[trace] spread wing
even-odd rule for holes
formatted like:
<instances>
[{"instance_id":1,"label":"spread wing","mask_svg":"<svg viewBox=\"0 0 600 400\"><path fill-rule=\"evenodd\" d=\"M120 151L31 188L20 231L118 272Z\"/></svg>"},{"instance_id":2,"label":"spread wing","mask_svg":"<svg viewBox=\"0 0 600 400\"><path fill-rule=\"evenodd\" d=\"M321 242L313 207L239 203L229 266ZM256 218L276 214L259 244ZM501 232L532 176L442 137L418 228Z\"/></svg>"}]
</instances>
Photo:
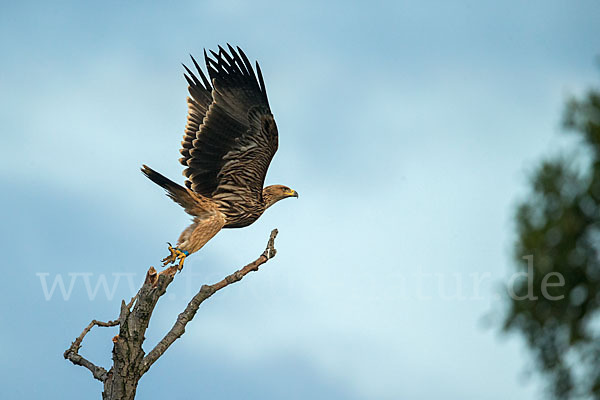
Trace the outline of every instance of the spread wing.
<instances>
[{"instance_id":1,"label":"spread wing","mask_svg":"<svg viewBox=\"0 0 600 400\"><path fill-rule=\"evenodd\" d=\"M185 184L194 191L205 196L219 199L253 203L261 200L263 185L268 167L277 149L278 143L277 127L270 110L260 67L256 64L256 74L246 56L240 48L235 49L228 45L229 53L219 46L219 53L211 52L213 58L204 53L208 71L213 87L194 60L201 81L187 68L190 97L188 101L189 106L188 121L182 146L180 162L185 166L184 174L188 179Z\"/></svg>"}]
</instances>

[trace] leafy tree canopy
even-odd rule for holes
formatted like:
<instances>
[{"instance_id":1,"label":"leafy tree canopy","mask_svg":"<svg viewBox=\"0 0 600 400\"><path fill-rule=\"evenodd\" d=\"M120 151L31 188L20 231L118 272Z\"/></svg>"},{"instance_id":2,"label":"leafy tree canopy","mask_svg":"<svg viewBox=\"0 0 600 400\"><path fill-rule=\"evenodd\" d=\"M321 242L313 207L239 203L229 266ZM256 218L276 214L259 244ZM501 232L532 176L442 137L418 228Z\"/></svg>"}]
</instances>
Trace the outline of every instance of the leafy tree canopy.
<instances>
[{"instance_id":1,"label":"leafy tree canopy","mask_svg":"<svg viewBox=\"0 0 600 400\"><path fill-rule=\"evenodd\" d=\"M581 137L581 144L590 155L590 160L583 168L561 156L542 162L532 177L532 191L528 199L519 205L516 213L517 239L515 246L516 265L520 272L528 273L530 278L517 280L509 299L509 306L504 322L504 330L522 333L534 356L536 366L549 380L549 388L553 397L563 399L600 399L600 265L599 255L600 239L600 91L592 90L581 98L572 100L567 104L564 123L566 129Z\"/></svg>"}]
</instances>

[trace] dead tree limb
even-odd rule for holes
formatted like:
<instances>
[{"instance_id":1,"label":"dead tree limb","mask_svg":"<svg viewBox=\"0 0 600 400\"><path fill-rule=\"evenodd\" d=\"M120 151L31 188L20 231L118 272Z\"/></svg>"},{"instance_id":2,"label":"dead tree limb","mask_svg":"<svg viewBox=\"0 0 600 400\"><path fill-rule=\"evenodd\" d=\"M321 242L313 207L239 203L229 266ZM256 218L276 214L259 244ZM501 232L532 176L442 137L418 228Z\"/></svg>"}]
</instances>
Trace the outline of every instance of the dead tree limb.
<instances>
[{"instance_id":1,"label":"dead tree limb","mask_svg":"<svg viewBox=\"0 0 600 400\"><path fill-rule=\"evenodd\" d=\"M170 267L158 274L152 266L148 271L142 287L128 305L122 300L119 318L115 321L103 322L94 320L89 324L64 353L64 357L74 364L87 368L95 378L104 383L103 400L134 400L139 380L176 340L184 334L186 325L193 319L201 304L215 293L231 284L239 281L250 272L257 271L259 267L275 256L274 240L278 232L275 228L271 233L266 249L256 260L218 282L212 285L203 285L176 320L173 326L158 344L146 355L142 347L150 319L158 301L166 292L167 288L175 277L176 267ZM79 354L83 339L94 326L111 327L119 325L119 334L113 338L113 365L108 371L86 359Z\"/></svg>"},{"instance_id":2,"label":"dead tree limb","mask_svg":"<svg viewBox=\"0 0 600 400\"><path fill-rule=\"evenodd\" d=\"M108 372L103 368L95 365L95 364L83 357L78 353L84 338L94 326L109 327L115 326L119 324L118 320L106 322L92 320L88 325L64 353L64 358L69 360L74 364L87 368L92 374L94 378L99 380L103 383L106 378Z\"/></svg>"},{"instance_id":3,"label":"dead tree limb","mask_svg":"<svg viewBox=\"0 0 600 400\"><path fill-rule=\"evenodd\" d=\"M258 270L259 266L265 263L277 253L274 247L274 241L278 232L275 228L271 233L266 249L256 260L218 282L212 285L203 285L198 293L192 299L188 304L184 311L180 313L174 325L161 341L156 345L144 359L142 363L142 373L145 373L151 366L170 346L173 342L183 335L187 323L193 319L201 304L219 290L231 284L239 281L250 272Z\"/></svg>"}]
</instances>

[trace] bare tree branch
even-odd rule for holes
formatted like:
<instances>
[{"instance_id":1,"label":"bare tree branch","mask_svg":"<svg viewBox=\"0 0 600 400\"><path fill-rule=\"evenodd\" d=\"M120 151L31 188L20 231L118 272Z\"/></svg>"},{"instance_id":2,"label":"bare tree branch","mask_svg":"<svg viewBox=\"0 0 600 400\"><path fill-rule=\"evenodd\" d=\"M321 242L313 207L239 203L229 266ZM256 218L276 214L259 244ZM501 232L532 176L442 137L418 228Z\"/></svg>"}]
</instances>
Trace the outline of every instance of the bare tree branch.
<instances>
[{"instance_id":1,"label":"bare tree branch","mask_svg":"<svg viewBox=\"0 0 600 400\"><path fill-rule=\"evenodd\" d=\"M106 379L107 371L103 368L96 365L82 356L78 353L84 338L94 326L111 327L115 326L119 324L119 320L104 322L96 320L92 320L88 325L64 353L64 358L67 359L76 365L82 366L90 370L94 378L102 382Z\"/></svg>"},{"instance_id":2,"label":"bare tree branch","mask_svg":"<svg viewBox=\"0 0 600 400\"><path fill-rule=\"evenodd\" d=\"M159 300L164 294L176 275L177 267L172 266L159 273L151 266L147 272L144 282L136 295L128 304L122 301L119 318L115 321L103 322L94 320L89 324L64 353L64 357L76 365L82 366L90 370L95 379L104 383L104 390L102 394L104 400L134 400L139 379L185 331L185 327L194 317L201 303L223 288L240 280L250 272L257 271L259 267L275 256L274 240L278 232L275 228L271 233L266 249L256 260L218 282L212 285L203 285L184 310L178 317L174 325L161 341L146 355L142 347L152 314ZM79 354L82 341L94 326L110 327L119 325L119 334L112 339L114 344L112 353L113 365L108 371L94 364Z\"/></svg>"},{"instance_id":3,"label":"bare tree branch","mask_svg":"<svg viewBox=\"0 0 600 400\"><path fill-rule=\"evenodd\" d=\"M278 233L277 229L273 229L271 233L267 246L264 252L254 261L220 281L212 285L203 285L200 290L187 305L184 311L180 313L174 325L161 341L156 345L144 359L141 366L141 374L143 375L164 353L177 339L183 335L186 325L193 319L201 304L215 293L220 290L231 284L239 281L250 272L257 271L259 267L275 256L276 250L274 247L274 241Z\"/></svg>"}]
</instances>

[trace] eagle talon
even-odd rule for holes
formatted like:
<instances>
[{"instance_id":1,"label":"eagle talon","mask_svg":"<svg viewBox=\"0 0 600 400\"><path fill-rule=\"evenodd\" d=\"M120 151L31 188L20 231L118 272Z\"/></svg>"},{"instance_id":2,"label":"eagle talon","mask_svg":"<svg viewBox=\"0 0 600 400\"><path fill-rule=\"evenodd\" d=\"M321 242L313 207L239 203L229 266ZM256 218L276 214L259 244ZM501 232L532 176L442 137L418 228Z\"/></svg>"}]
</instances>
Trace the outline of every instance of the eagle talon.
<instances>
[{"instance_id":1,"label":"eagle talon","mask_svg":"<svg viewBox=\"0 0 600 400\"><path fill-rule=\"evenodd\" d=\"M189 253L187 251L178 249L179 248L175 248L175 252L177 255L175 261L179 260L178 269L178 271L181 271L183 267L183 264L185 259Z\"/></svg>"},{"instance_id":2,"label":"eagle talon","mask_svg":"<svg viewBox=\"0 0 600 400\"><path fill-rule=\"evenodd\" d=\"M170 251L170 255L163 259L163 268L170 264L175 264L179 260L178 266L177 267L178 271L182 271L184 261L189 253L176 247L172 247L172 245L167 242L169 251Z\"/></svg>"},{"instance_id":3,"label":"eagle talon","mask_svg":"<svg viewBox=\"0 0 600 400\"><path fill-rule=\"evenodd\" d=\"M170 255L161 260L162 264L163 262L163 267L167 266L169 264L176 262L177 258L177 253L178 249L172 247L172 245L168 242L167 241L169 252L170 250Z\"/></svg>"},{"instance_id":4,"label":"eagle talon","mask_svg":"<svg viewBox=\"0 0 600 400\"><path fill-rule=\"evenodd\" d=\"M183 265L185 258L186 260L186 256L184 253L183 255L179 257L178 271L180 271L183 269Z\"/></svg>"}]
</instances>

